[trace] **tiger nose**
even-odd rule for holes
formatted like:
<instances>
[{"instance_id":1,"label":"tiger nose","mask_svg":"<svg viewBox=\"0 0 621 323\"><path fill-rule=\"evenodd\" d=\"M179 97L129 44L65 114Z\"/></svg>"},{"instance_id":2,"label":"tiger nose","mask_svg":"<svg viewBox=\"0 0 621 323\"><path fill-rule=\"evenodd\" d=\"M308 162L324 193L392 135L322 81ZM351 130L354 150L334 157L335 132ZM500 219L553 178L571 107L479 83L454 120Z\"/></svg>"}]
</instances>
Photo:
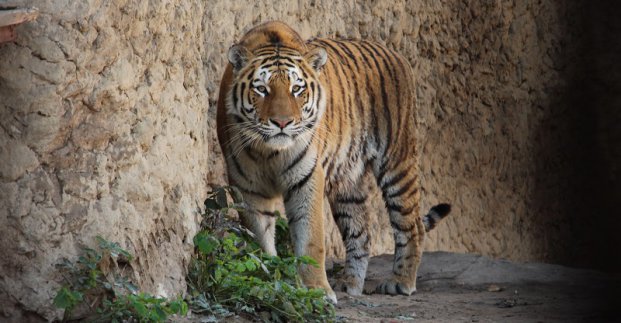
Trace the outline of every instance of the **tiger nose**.
<instances>
[{"instance_id":1,"label":"tiger nose","mask_svg":"<svg viewBox=\"0 0 621 323\"><path fill-rule=\"evenodd\" d=\"M270 118L269 120L280 128L283 129L288 125L293 122L293 118Z\"/></svg>"}]
</instances>

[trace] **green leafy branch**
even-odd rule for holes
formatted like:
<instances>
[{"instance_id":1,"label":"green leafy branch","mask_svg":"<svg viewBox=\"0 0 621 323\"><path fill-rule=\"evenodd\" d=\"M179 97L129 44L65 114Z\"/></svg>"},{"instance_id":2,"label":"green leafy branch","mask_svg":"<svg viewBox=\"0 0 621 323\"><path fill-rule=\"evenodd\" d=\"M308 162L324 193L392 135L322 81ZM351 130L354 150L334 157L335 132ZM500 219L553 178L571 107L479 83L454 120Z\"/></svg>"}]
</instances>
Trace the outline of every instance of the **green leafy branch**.
<instances>
[{"instance_id":1,"label":"green leafy branch","mask_svg":"<svg viewBox=\"0 0 621 323\"><path fill-rule=\"evenodd\" d=\"M296 269L302 265L318 266L316 261L309 257L296 257L292 256L287 224L282 218L277 221L277 248L282 257L276 257L265 254L254 240L252 233L228 216L229 210L244 211L244 204L238 191L233 187L221 187L214 190L205 201L204 224L209 224L193 238L197 253L190 266L188 284L193 297L192 306L194 312L207 313L221 317L238 314L265 321L334 321L335 317L334 307L325 297L325 292L321 289L313 289L304 287Z\"/></svg>"},{"instance_id":2,"label":"green leafy branch","mask_svg":"<svg viewBox=\"0 0 621 323\"><path fill-rule=\"evenodd\" d=\"M138 292L138 288L122 274L122 267L133 259L133 255L121 248L118 243L108 241L97 235L98 249L83 248L83 254L74 262L64 259L62 263L58 265L61 273L65 279L66 283L57 293L54 299L54 304L57 308L64 309L64 320L76 318L73 314L77 308L82 307L82 313L76 316L87 316L89 321L98 322L120 322L124 321L141 322L161 322L166 320L169 315L174 314L186 315L189 305L181 298L169 300Z\"/></svg>"}]
</instances>

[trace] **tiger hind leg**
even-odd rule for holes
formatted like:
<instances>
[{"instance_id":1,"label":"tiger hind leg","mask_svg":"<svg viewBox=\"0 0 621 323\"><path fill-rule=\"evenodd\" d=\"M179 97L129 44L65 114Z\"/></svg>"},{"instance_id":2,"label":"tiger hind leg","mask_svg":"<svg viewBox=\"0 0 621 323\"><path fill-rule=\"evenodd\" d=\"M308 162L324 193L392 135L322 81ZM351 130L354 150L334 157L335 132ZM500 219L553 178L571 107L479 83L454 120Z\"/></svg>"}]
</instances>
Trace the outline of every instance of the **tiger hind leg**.
<instances>
[{"instance_id":1,"label":"tiger hind leg","mask_svg":"<svg viewBox=\"0 0 621 323\"><path fill-rule=\"evenodd\" d=\"M391 167L385 164L376 168L376 178L382 193L385 204L388 211L395 241L395 251L392 272L392 276L379 284L376 288L375 293L410 295L416 291L416 277L422 254L422 248L426 230L422 219L419 215L419 203L420 195L417 174L417 166L406 163L401 163Z\"/></svg>"}]
</instances>

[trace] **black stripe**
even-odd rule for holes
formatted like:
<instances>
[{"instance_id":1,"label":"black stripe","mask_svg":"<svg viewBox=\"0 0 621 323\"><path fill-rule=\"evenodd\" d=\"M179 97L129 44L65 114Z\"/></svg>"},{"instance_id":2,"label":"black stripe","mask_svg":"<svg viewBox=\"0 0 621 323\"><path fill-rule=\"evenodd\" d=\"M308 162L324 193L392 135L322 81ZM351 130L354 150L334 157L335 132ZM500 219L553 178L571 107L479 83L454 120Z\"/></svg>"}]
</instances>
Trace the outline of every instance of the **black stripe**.
<instances>
[{"instance_id":1,"label":"black stripe","mask_svg":"<svg viewBox=\"0 0 621 323\"><path fill-rule=\"evenodd\" d=\"M342 54L333 46L327 41L329 40L319 39L316 41L327 47L329 47L333 53L337 56L340 62L342 63L344 62L344 58Z\"/></svg>"},{"instance_id":2,"label":"black stripe","mask_svg":"<svg viewBox=\"0 0 621 323\"><path fill-rule=\"evenodd\" d=\"M335 41L335 42L349 57L353 62L356 67L357 70L359 70L359 67L357 63L355 55L351 51L346 45L346 44L341 41Z\"/></svg>"},{"instance_id":3,"label":"black stripe","mask_svg":"<svg viewBox=\"0 0 621 323\"><path fill-rule=\"evenodd\" d=\"M362 204L366 202L367 198L367 196L358 197L354 196L338 196L336 197L336 201L337 203L346 204Z\"/></svg>"},{"instance_id":4,"label":"black stripe","mask_svg":"<svg viewBox=\"0 0 621 323\"><path fill-rule=\"evenodd\" d=\"M395 243L395 248L402 248L407 246L407 243Z\"/></svg>"},{"instance_id":5,"label":"black stripe","mask_svg":"<svg viewBox=\"0 0 621 323\"><path fill-rule=\"evenodd\" d=\"M328 140L327 138L324 138L322 147L321 152L325 159L322 162L322 168L325 169L328 159L329 155L326 154L326 151ZM329 130L325 130L328 131L329 133ZM327 137L327 136L328 135L324 136Z\"/></svg>"},{"instance_id":6,"label":"black stripe","mask_svg":"<svg viewBox=\"0 0 621 323\"><path fill-rule=\"evenodd\" d=\"M247 175L243 172L239 163L239 162L235 156L230 156L230 157L232 160L235 168L238 174L245 180L249 182Z\"/></svg>"},{"instance_id":7,"label":"black stripe","mask_svg":"<svg viewBox=\"0 0 621 323\"><path fill-rule=\"evenodd\" d=\"M319 109L319 105L321 101L322 95L322 88L318 86L317 89L317 99L314 105L317 110Z\"/></svg>"},{"instance_id":8,"label":"black stripe","mask_svg":"<svg viewBox=\"0 0 621 323\"><path fill-rule=\"evenodd\" d=\"M238 115L234 115L235 122L240 123L244 122L244 120L240 117Z\"/></svg>"},{"instance_id":9,"label":"black stripe","mask_svg":"<svg viewBox=\"0 0 621 323\"><path fill-rule=\"evenodd\" d=\"M301 215L296 216L298 217L294 217L288 218L288 222L289 226L290 226L295 223L302 219L303 216Z\"/></svg>"},{"instance_id":10,"label":"black stripe","mask_svg":"<svg viewBox=\"0 0 621 323\"><path fill-rule=\"evenodd\" d=\"M279 151L274 151L272 152L265 158L270 159L271 159L278 155L279 155Z\"/></svg>"},{"instance_id":11,"label":"black stripe","mask_svg":"<svg viewBox=\"0 0 621 323\"><path fill-rule=\"evenodd\" d=\"M345 212L333 212L332 214L335 221L338 221L338 219L345 218L352 218L352 216Z\"/></svg>"},{"instance_id":12,"label":"black stripe","mask_svg":"<svg viewBox=\"0 0 621 323\"><path fill-rule=\"evenodd\" d=\"M376 181L378 185L380 185L383 178L388 169L387 166L387 160L383 159L382 162L382 163L379 167L378 171L379 171L376 177Z\"/></svg>"},{"instance_id":13,"label":"black stripe","mask_svg":"<svg viewBox=\"0 0 621 323\"><path fill-rule=\"evenodd\" d=\"M361 230L355 233L351 232L350 231L346 239L357 239L363 234L364 230Z\"/></svg>"},{"instance_id":14,"label":"black stripe","mask_svg":"<svg viewBox=\"0 0 621 323\"><path fill-rule=\"evenodd\" d=\"M416 179L412 179L403 185L401 188L394 192L388 195L387 194L387 198L392 198L397 197L403 194L409 190L416 181ZM413 191L415 192L418 190L416 189Z\"/></svg>"},{"instance_id":15,"label":"black stripe","mask_svg":"<svg viewBox=\"0 0 621 323\"><path fill-rule=\"evenodd\" d=\"M270 199L273 197L266 195L266 194L250 190L242 187L238 184L237 188L238 188L244 193L261 197L266 199Z\"/></svg>"},{"instance_id":16,"label":"black stripe","mask_svg":"<svg viewBox=\"0 0 621 323\"><path fill-rule=\"evenodd\" d=\"M401 248L402 248L406 246L413 240L414 236L413 234L410 234L408 237L406 242L404 243L399 243L395 242L395 246ZM410 233L409 231L408 233Z\"/></svg>"},{"instance_id":17,"label":"black stripe","mask_svg":"<svg viewBox=\"0 0 621 323\"><path fill-rule=\"evenodd\" d=\"M370 255L367 253L361 253L363 254L356 255L352 255L352 259L353 258L357 260L360 260L364 258L366 258Z\"/></svg>"},{"instance_id":18,"label":"black stripe","mask_svg":"<svg viewBox=\"0 0 621 323\"><path fill-rule=\"evenodd\" d=\"M392 177L388 182L384 183L381 187L382 190L386 190L388 188L393 186L403 179L407 174L408 172L408 170L404 170ZM384 178L380 179L383 180L383 179Z\"/></svg>"},{"instance_id":19,"label":"black stripe","mask_svg":"<svg viewBox=\"0 0 621 323\"><path fill-rule=\"evenodd\" d=\"M382 48L383 54L379 53L380 52L376 49L382 47L379 44L364 40L363 39L363 44L364 44L374 52L375 56L380 58L386 67L386 69L390 75L393 80L395 79L394 75L394 71L389 67L393 65L391 64L389 65L386 61L387 55L386 57L386 53Z\"/></svg>"},{"instance_id":20,"label":"black stripe","mask_svg":"<svg viewBox=\"0 0 621 323\"><path fill-rule=\"evenodd\" d=\"M273 52L277 50L282 51L280 52L299 53L296 49L291 47L285 46L282 44L275 45L273 44L269 44L262 46L258 47L255 51L256 55L258 55L264 52Z\"/></svg>"},{"instance_id":21,"label":"black stripe","mask_svg":"<svg viewBox=\"0 0 621 323\"><path fill-rule=\"evenodd\" d=\"M304 80L308 79L308 75L304 68L303 68L300 66L298 66L298 67L302 74L303 79L306 79Z\"/></svg>"},{"instance_id":22,"label":"black stripe","mask_svg":"<svg viewBox=\"0 0 621 323\"><path fill-rule=\"evenodd\" d=\"M410 214L414 211L414 207L411 207L405 210L403 206L399 204L396 204L389 202L385 204L387 205L386 206L389 211L393 211L401 213L402 216L405 216Z\"/></svg>"},{"instance_id":23,"label":"black stripe","mask_svg":"<svg viewBox=\"0 0 621 323\"><path fill-rule=\"evenodd\" d=\"M232 93L233 93L233 106L236 110L238 108L237 105L238 100L237 91L238 83L234 84Z\"/></svg>"},{"instance_id":24,"label":"black stripe","mask_svg":"<svg viewBox=\"0 0 621 323\"><path fill-rule=\"evenodd\" d=\"M406 293L402 288L400 283L397 283L396 286L396 290L398 294L405 295L409 295L409 293Z\"/></svg>"},{"instance_id":25,"label":"black stripe","mask_svg":"<svg viewBox=\"0 0 621 323\"><path fill-rule=\"evenodd\" d=\"M418 192L418 190L416 187L415 189L411 191L411 192L406 195L401 197L403 199L409 199Z\"/></svg>"},{"instance_id":26,"label":"black stripe","mask_svg":"<svg viewBox=\"0 0 621 323\"><path fill-rule=\"evenodd\" d=\"M347 90L343 95L343 102L346 111L342 111L346 113L349 119L348 125L352 134L356 133L354 130L356 124L354 120L353 110L355 107L353 90L356 90L357 86L353 88L350 83L350 79L356 79L351 74L352 69L348 61L345 57L341 55L343 57L342 64L338 67L342 73L343 78L339 84L341 84L343 80L345 81ZM357 147L356 139L355 141L356 135L350 137L348 150L347 155L350 161L355 161L358 157L358 153L354 154L353 152ZM340 164L336 170L337 174L341 174L341 168L347 166L344 164ZM356 96L356 97L360 103L360 99ZM349 74L346 72L350 72Z\"/></svg>"},{"instance_id":27,"label":"black stripe","mask_svg":"<svg viewBox=\"0 0 621 323\"><path fill-rule=\"evenodd\" d=\"M246 87L246 83L241 83L240 96L241 97L244 93ZM242 107L244 106L243 101L242 99L241 105Z\"/></svg>"},{"instance_id":28,"label":"black stripe","mask_svg":"<svg viewBox=\"0 0 621 323\"><path fill-rule=\"evenodd\" d=\"M335 158L331 158L327 169L326 170L326 178L329 179L331 177L332 171L335 165ZM336 155L336 152L335 153Z\"/></svg>"},{"instance_id":29,"label":"black stripe","mask_svg":"<svg viewBox=\"0 0 621 323\"><path fill-rule=\"evenodd\" d=\"M415 223L409 226L403 226L394 221L391 220L390 223L393 228L399 231L404 232L409 232L415 227Z\"/></svg>"},{"instance_id":30,"label":"black stripe","mask_svg":"<svg viewBox=\"0 0 621 323\"><path fill-rule=\"evenodd\" d=\"M358 97L352 92L356 92L358 86L352 87L350 83L350 79L356 79L351 74L352 69L347 58L335 47L326 42L330 47L334 51L338 54L341 59L341 64L339 64L339 69L342 75L341 82L337 83L343 88L342 81L344 80L346 84L347 91L342 91L342 97L346 112L350 120L349 125L353 133L353 129L355 125L353 113L354 105L353 96ZM351 152L355 147L353 138L350 138L348 156L352 156ZM340 170L343 165L339 165L337 168L337 173L340 173ZM340 47L336 41L330 41L336 44L340 49Z\"/></svg>"},{"instance_id":31,"label":"black stripe","mask_svg":"<svg viewBox=\"0 0 621 323\"><path fill-rule=\"evenodd\" d=\"M315 124L317 120L317 116L314 113L309 117L312 118L312 119L308 121L308 122L304 127L308 129L311 129ZM294 137L296 136L295 134Z\"/></svg>"},{"instance_id":32,"label":"black stripe","mask_svg":"<svg viewBox=\"0 0 621 323\"><path fill-rule=\"evenodd\" d=\"M280 64L293 69L297 67L296 66L292 64L288 63L281 63L283 64Z\"/></svg>"},{"instance_id":33,"label":"black stripe","mask_svg":"<svg viewBox=\"0 0 621 323\"><path fill-rule=\"evenodd\" d=\"M362 124L366 122L366 112L363 106L359 91L360 91L359 86L357 79L357 75L350 75L351 77L346 78L348 84L350 97L354 97L356 102L356 106L358 109L358 113L361 119L359 123ZM344 43L340 42L334 42L342 49L344 50L351 59L355 66L357 71L360 71L355 56ZM353 73L353 70L349 62L351 60L345 60L345 63L349 71ZM353 81L354 85L352 88L349 83L349 79ZM352 118L352 113L349 109L350 118Z\"/></svg>"},{"instance_id":34,"label":"black stripe","mask_svg":"<svg viewBox=\"0 0 621 323\"><path fill-rule=\"evenodd\" d=\"M395 52L388 50L383 46L376 44L370 43L381 50L386 58L390 61L391 68L388 69L394 82L396 88L395 95L396 93L397 105L398 108L397 112L402 111L406 111L413 107L408 106L401 110L402 105L401 100L402 96L401 87L401 83L396 75L392 73L397 66L398 65L401 71L401 75L406 74L406 69L400 59L397 57ZM402 122L406 120L400 116L397 119L397 138L399 138L401 133L405 131L405 127L402 126ZM394 62L393 59L397 61L397 63ZM406 82L411 81L406 79Z\"/></svg>"},{"instance_id":35,"label":"black stripe","mask_svg":"<svg viewBox=\"0 0 621 323\"><path fill-rule=\"evenodd\" d=\"M302 150L296 157L292 162L283 172L283 174L287 172L297 165L305 156L307 152L310 145L309 143L307 146L305 146Z\"/></svg>"},{"instance_id":36,"label":"black stripe","mask_svg":"<svg viewBox=\"0 0 621 323\"><path fill-rule=\"evenodd\" d=\"M372 89L371 83L369 78L369 74L367 69L361 69L365 72L366 87L366 91L369 97L370 104L371 118L371 127L373 130L374 140L377 148L379 148L379 142L380 138L379 133L379 125L377 121L378 120L376 112L375 101L375 92L373 87ZM368 59L366 54L362 50L358 42L351 42L351 45L359 51L360 55L364 62L364 66L371 67ZM380 72L378 69L378 75Z\"/></svg>"},{"instance_id":37,"label":"black stripe","mask_svg":"<svg viewBox=\"0 0 621 323\"><path fill-rule=\"evenodd\" d=\"M284 200L288 200L291 192L298 190L306 184L312 176L315 170L317 164L316 160L312 168L301 180L294 184L288 189L287 196Z\"/></svg>"},{"instance_id":38,"label":"black stripe","mask_svg":"<svg viewBox=\"0 0 621 323\"><path fill-rule=\"evenodd\" d=\"M369 56L374 63L377 69L380 83L381 91L382 105L382 109L384 117L386 124L386 146L384 152L385 153L388 151L391 143L392 129L391 119L390 112L388 105L388 97L384 75L379 63L371 51L365 45L365 43L361 43L361 46L370 54Z\"/></svg>"},{"instance_id":39,"label":"black stripe","mask_svg":"<svg viewBox=\"0 0 621 323\"><path fill-rule=\"evenodd\" d=\"M276 217L278 215L274 212L268 211L258 211L259 213L263 215L272 217Z\"/></svg>"}]
</instances>

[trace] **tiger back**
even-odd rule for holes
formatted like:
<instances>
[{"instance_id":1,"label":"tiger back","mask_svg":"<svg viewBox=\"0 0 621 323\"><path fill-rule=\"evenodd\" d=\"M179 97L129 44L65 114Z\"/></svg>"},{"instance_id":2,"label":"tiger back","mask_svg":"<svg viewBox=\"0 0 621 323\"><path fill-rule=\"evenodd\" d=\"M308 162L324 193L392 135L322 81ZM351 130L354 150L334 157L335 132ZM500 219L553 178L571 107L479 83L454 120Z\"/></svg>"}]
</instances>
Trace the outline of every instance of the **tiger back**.
<instances>
[{"instance_id":1,"label":"tiger back","mask_svg":"<svg viewBox=\"0 0 621 323\"><path fill-rule=\"evenodd\" d=\"M218 102L218 137L226 160L230 183L240 188L247 203L247 210L241 214L242 221L255 235L258 242L267 253L274 254L275 212L280 202L284 203L295 254L311 256L319 263L319 267L303 266L298 269L306 286L324 288L328 297L336 303L336 296L326 278L323 214L329 207L346 246L346 264L343 278L333 288L355 295L362 294L369 255L369 238L366 226L368 192L361 188L362 177L367 169L372 170L382 194L394 230L395 250L393 274L375 288L378 293L409 295L416 290L416 272L420 262L425 233L451 211L448 204L435 205L424 217L419 214L420 188L416 146L415 93L412 70L407 60L392 50L371 41L320 38L304 41L293 29L281 22L269 22L251 29L228 53L229 63L222 79Z\"/></svg>"}]
</instances>

